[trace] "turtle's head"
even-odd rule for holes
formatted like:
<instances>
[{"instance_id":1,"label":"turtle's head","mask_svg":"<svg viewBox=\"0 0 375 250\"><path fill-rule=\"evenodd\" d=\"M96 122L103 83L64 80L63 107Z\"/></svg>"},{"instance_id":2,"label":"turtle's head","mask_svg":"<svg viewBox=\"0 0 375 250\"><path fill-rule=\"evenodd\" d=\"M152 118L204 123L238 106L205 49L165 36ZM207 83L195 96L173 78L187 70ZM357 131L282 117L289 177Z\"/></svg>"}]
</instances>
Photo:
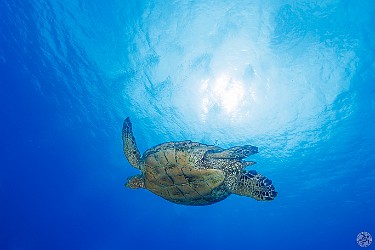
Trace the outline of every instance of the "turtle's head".
<instances>
[{"instance_id":1,"label":"turtle's head","mask_svg":"<svg viewBox=\"0 0 375 250\"><path fill-rule=\"evenodd\" d=\"M253 198L259 201L268 201L273 200L277 195L275 188L271 180L260 174L258 174L255 170L245 171L239 176L237 188L231 192L239 195L246 196Z\"/></svg>"}]
</instances>

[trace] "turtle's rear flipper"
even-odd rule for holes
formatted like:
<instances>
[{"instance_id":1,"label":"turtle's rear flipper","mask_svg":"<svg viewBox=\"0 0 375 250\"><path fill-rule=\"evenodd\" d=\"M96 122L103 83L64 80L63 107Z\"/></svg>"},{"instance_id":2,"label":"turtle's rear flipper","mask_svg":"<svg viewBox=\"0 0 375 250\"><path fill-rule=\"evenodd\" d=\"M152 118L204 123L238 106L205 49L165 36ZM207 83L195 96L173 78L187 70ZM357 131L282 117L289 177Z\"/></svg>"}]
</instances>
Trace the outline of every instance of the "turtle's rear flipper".
<instances>
[{"instance_id":1,"label":"turtle's rear flipper","mask_svg":"<svg viewBox=\"0 0 375 250\"><path fill-rule=\"evenodd\" d=\"M139 169L140 165L140 157L141 159L140 153L137 147L136 143L132 130L132 125L129 118L130 117L126 118L123 124L122 134L123 146L123 150L126 157L130 164L134 167L138 169Z\"/></svg>"},{"instance_id":2,"label":"turtle's rear flipper","mask_svg":"<svg viewBox=\"0 0 375 250\"><path fill-rule=\"evenodd\" d=\"M130 177L128 178L126 184L125 182L125 187L133 189L144 188L145 188L144 179L142 175L136 175L132 177Z\"/></svg>"},{"instance_id":3,"label":"turtle's rear flipper","mask_svg":"<svg viewBox=\"0 0 375 250\"><path fill-rule=\"evenodd\" d=\"M246 146L238 146L227 149L221 150L210 150L205 153L205 157L207 158L224 159L243 159L251 155L258 153L258 148L254 146L248 145L244 145Z\"/></svg>"},{"instance_id":4,"label":"turtle's rear flipper","mask_svg":"<svg viewBox=\"0 0 375 250\"><path fill-rule=\"evenodd\" d=\"M271 180L253 170L249 171L246 171L241 174L238 180L238 184L231 192L238 195L251 197L259 201L263 201L272 200L277 196L277 192L276 192Z\"/></svg>"}]
</instances>

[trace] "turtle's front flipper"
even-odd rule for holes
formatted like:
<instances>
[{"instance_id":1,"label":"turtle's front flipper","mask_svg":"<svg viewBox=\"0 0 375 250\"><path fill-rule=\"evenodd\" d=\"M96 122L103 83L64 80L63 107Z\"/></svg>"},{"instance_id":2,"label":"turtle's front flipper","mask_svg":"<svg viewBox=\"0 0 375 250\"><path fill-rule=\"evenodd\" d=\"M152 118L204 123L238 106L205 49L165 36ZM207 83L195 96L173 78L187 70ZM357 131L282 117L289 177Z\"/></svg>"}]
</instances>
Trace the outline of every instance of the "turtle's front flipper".
<instances>
[{"instance_id":1,"label":"turtle's front flipper","mask_svg":"<svg viewBox=\"0 0 375 250\"><path fill-rule=\"evenodd\" d=\"M132 125L130 121L129 117L127 117L124 122L122 131L123 149L124 153L127 159L132 166L138 169L140 168L140 157L141 159L140 153L137 147L136 143L132 130Z\"/></svg>"},{"instance_id":2,"label":"turtle's front flipper","mask_svg":"<svg viewBox=\"0 0 375 250\"><path fill-rule=\"evenodd\" d=\"M256 171L252 170L250 171L246 171L241 174L238 179L238 185L231 190L232 193L243 196L247 196L255 199L259 201L263 201L272 200L277 196L277 192L276 192L271 180L259 174Z\"/></svg>"},{"instance_id":3,"label":"turtle's front flipper","mask_svg":"<svg viewBox=\"0 0 375 250\"><path fill-rule=\"evenodd\" d=\"M251 155L258 153L258 148L254 146L248 145L244 145L246 146L238 146L227 149L221 150L210 150L206 152L204 157L208 159L210 158L219 159L243 159Z\"/></svg>"},{"instance_id":4,"label":"turtle's front flipper","mask_svg":"<svg viewBox=\"0 0 375 250\"><path fill-rule=\"evenodd\" d=\"M257 163L253 161L245 161L243 162L244 168L245 168L249 166L251 166Z\"/></svg>"}]
</instances>

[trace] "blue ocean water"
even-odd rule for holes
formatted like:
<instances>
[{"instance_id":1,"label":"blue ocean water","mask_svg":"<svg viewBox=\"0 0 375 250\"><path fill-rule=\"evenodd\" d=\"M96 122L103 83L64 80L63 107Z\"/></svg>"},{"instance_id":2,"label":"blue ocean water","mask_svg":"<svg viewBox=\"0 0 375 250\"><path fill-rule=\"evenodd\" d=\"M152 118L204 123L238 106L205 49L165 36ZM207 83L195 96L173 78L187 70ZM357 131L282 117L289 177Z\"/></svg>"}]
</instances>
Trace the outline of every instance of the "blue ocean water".
<instances>
[{"instance_id":1,"label":"blue ocean water","mask_svg":"<svg viewBox=\"0 0 375 250\"><path fill-rule=\"evenodd\" d=\"M0 7L0 221L0 249L295 249L362 249L355 240L359 232L369 232L375 238L375 125L375 4L371 1L133 1L36 0L32 1L0 0ZM126 160L122 151L121 131L123 119L128 116L132 119L135 135L141 152L165 141L190 140L226 147L248 144L259 146L259 153L248 159L258 162L252 167L272 180L279 194L273 202L258 202L252 199L233 195L223 201L210 206L194 207L172 204L146 190L126 190L123 185L127 177L139 173Z\"/></svg>"}]
</instances>

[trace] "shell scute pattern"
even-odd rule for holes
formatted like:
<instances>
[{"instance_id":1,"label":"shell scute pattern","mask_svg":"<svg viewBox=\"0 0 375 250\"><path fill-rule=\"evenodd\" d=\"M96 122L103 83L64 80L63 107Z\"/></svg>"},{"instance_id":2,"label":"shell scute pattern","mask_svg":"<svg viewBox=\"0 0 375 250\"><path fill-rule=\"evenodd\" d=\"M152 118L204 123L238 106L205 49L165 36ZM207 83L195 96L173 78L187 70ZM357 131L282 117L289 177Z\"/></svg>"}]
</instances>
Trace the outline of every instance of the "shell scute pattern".
<instances>
[{"instance_id":1,"label":"shell scute pattern","mask_svg":"<svg viewBox=\"0 0 375 250\"><path fill-rule=\"evenodd\" d=\"M172 166L170 167L166 167L166 173L173 179L173 183L177 185L183 184L186 183L186 179L183 173L181 168Z\"/></svg>"},{"instance_id":2,"label":"shell scute pattern","mask_svg":"<svg viewBox=\"0 0 375 250\"><path fill-rule=\"evenodd\" d=\"M186 184L179 184L178 187L182 192L184 195L185 196L190 196L195 194L196 193L194 189L188 184L184 183Z\"/></svg>"},{"instance_id":3,"label":"shell scute pattern","mask_svg":"<svg viewBox=\"0 0 375 250\"><path fill-rule=\"evenodd\" d=\"M157 166L158 164L158 162L156 158L154 157L148 157L144 159L144 164L147 166Z\"/></svg>"},{"instance_id":4,"label":"shell scute pattern","mask_svg":"<svg viewBox=\"0 0 375 250\"><path fill-rule=\"evenodd\" d=\"M210 197L212 190L221 185L225 177L224 173L220 170L210 169L200 169L194 168L202 159L208 147L199 143L194 143L190 141L184 141L182 142L171 142L158 145L146 151L143 156L143 160L144 164L143 169L146 187L152 192L174 202L185 203L189 201L193 204L202 204L207 203L207 197Z\"/></svg>"},{"instance_id":5,"label":"shell scute pattern","mask_svg":"<svg viewBox=\"0 0 375 250\"><path fill-rule=\"evenodd\" d=\"M146 173L151 175L154 178L152 178L155 184L157 184L161 186L168 186L173 185L173 181L170 177L166 172L165 168L161 168L157 166L150 166L147 170L147 172Z\"/></svg>"},{"instance_id":6,"label":"shell scute pattern","mask_svg":"<svg viewBox=\"0 0 375 250\"><path fill-rule=\"evenodd\" d=\"M156 161L159 166L164 166L168 164L168 165L170 164L167 158L166 159L165 151L158 151L149 156L150 157L154 157Z\"/></svg>"},{"instance_id":7,"label":"shell scute pattern","mask_svg":"<svg viewBox=\"0 0 375 250\"><path fill-rule=\"evenodd\" d=\"M169 165L171 164L173 165L177 164L176 153L175 155L175 151L174 149L172 150L166 150L164 153L164 155Z\"/></svg>"},{"instance_id":8,"label":"shell scute pattern","mask_svg":"<svg viewBox=\"0 0 375 250\"><path fill-rule=\"evenodd\" d=\"M174 202L179 201L183 203L190 200L193 204L208 203L204 196L210 196L211 191L222 184L225 176L223 172L219 170L209 169L194 169L184 166L169 165L164 167L158 166L146 166L144 177L147 188L154 193Z\"/></svg>"}]
</instances>

